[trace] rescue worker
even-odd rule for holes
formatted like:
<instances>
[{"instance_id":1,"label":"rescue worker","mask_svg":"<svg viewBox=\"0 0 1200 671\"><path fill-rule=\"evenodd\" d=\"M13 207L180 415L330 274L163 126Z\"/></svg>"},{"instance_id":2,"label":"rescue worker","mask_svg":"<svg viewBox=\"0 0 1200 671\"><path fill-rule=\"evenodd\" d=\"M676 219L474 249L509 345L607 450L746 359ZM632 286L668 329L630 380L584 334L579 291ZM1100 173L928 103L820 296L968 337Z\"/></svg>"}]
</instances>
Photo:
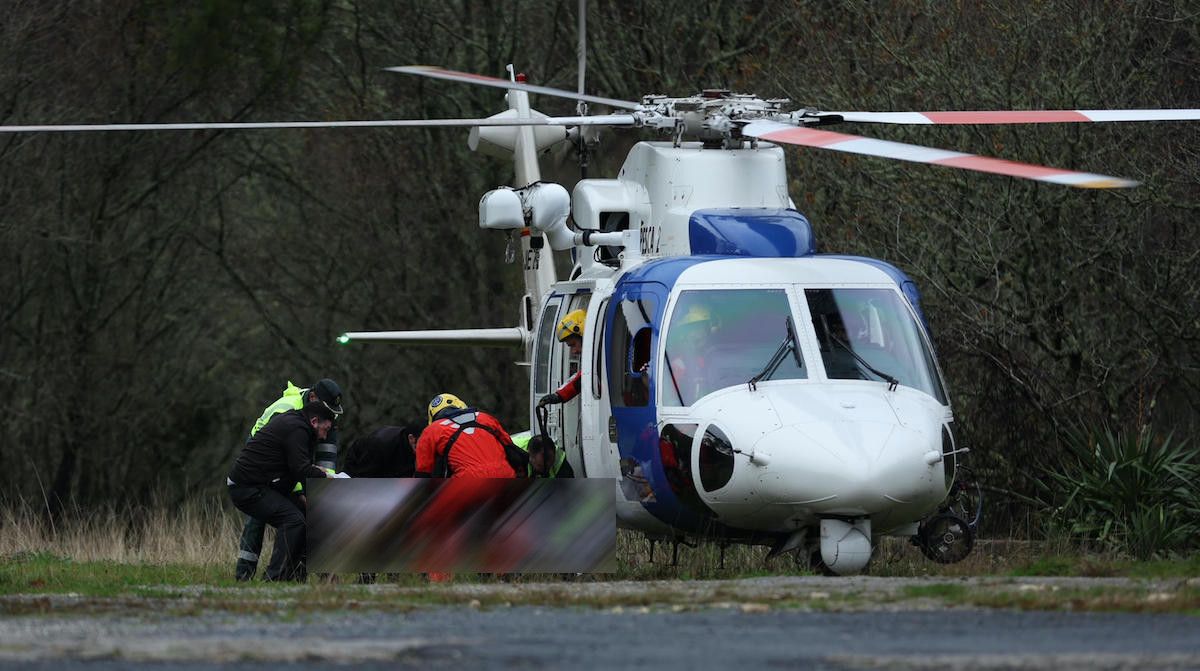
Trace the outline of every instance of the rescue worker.
<instances>
[{"instance_id":1,"label":"rescue worker","mask_svg":"<svg viewBox=\"0 0 1200 671\"><path fill-rule=\"evenodd\" d=\"M344 453L344 470L351 478L413 478L415 473L415 448L420 429L415 423L405 425L380 427L366 436L356 439L350 443ZM374 584L378 578L376 572L360 572L356 581L361 584Z\"/></svg>"},{"instance_id":2,"label":"rescue worker","mask_svg":"<svg viewBox=\"0 0 1200 671\"><path fill-rule=\"evenodd\" d=\"M365 477L380 478L412 478L415 472L415 449L420 428L413 425L380 427L367 436L356 439L348 447L344 464L344 471L353 478Z\"/></svg>"},{"instance_id":3,"label":"rescue worker","mask_svg":"<svg viewBox=\"0 0 1200 671\"><path fill-rule=\"evenodd\" d=\"M526 470L528 478L575 478L575 473L565 457L565 451L558 450L552 441L545 437L532 434L529 430L512 435L513 443L529 454L529 464ZM550 469L545 468L547 463L551 464Z\"/></svg>"},{"instance_id":4,"label":"rescue worker","mask_svg":"<svg viewBox=\"0 0 1200 671\"><path fill-rule=\"evenodd\" d=\"M537 435L530 438L524 446L529 455L528 477L535 478L575 478L573 469L565 457L565 450L559 450L547 436Z\"/></svg>"},{"instance_id":5,"label":"rescue worker","mask_svg":"<svg viewBox=\"0 0 1200 671\"><path fill-rule=\"evenodd\" d=\"M302 408L306 402L321 401L334 415L335 421L342 413L342 393L339 386L331 379L326 378L320 380L309 388L300 388L289 381L281 397L267 407L251 429L247 442L278 413ZM239 581L250 581L256 572L266 526L264 521L247 516L239 542L238 558L235 567L235 578ZM335 426L325 439L316 445L314 462L319 468L332 469L336 467L337 445L337 430ZM297 483L293 496L298 497L302 509L306 506L303 490L303 481Z\"/></svg>"},{"instance_id":6,"label":"rescue worker","mask_svg":"<svg viewBox=\"0 0 1200 671\"><path fill-rule=\"evenodd\" d=\"M509 449L519 452L508 433L492 415L469 407L455 395L443 393L434 397L428 407L428 425L421 434L416 447L416 477L438 477L513 478L518 476L510 462Z\"/></svg>"},{"instance_id":7,"label":"rescue worker","mask_svg":"<svg viewBox=\"0 0 1200 671\"><path fill-rule=\"evenodd\" d=\"M584 324L586 319L586 310L578 309L567 313L559 323L556 334L558 341L567 345L572 357L579 357L582 349ZM567 402L578 396L581 390L581 384L582 366L574 375L556 391L542 397L538 402L538 407Z\"/></svg>"},{"instance_id":8,"label":"rescue worker","mask_svg":"<svg viewBox=\"0 0 1200 671\"><path fill-rule=\"evenodd\" d=\"M268 581L287 580L303 581L305 577L303 562L306 538L305 516L297 500L290 495L296 484L306 478L347 477L315 466L311 459L316 445L327 438L340 407L330 405L313 394L301 409L294 409L275 414L247 442L232 467L227 478L230 497L235 506L250 517L262 520L276 529L276 538L272 556L264 577Z\"/></svg>"}]
</instances>

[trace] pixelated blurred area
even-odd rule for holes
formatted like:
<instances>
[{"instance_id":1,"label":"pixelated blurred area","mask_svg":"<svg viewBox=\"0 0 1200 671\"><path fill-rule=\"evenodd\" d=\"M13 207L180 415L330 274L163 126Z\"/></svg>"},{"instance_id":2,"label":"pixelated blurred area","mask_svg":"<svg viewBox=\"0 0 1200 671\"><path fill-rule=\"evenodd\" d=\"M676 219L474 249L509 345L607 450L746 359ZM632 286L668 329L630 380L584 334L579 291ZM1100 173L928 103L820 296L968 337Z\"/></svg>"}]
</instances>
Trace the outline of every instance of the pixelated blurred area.
<instances>
[{"instance_id":1,"label":"pixelated blurred area","mask_svg":"<svg viewBox=\"0 0 1200 671\"><path fill-rule=\"evenodd\" d=\"M611 479L552 480L474 479L468 478L436 479L360 478L309 480L308 541L308 571L335 573L358 572L470 572L499 573L546 572L614 572L616 540L615 482Z\"/></svg>"}]
</instances>

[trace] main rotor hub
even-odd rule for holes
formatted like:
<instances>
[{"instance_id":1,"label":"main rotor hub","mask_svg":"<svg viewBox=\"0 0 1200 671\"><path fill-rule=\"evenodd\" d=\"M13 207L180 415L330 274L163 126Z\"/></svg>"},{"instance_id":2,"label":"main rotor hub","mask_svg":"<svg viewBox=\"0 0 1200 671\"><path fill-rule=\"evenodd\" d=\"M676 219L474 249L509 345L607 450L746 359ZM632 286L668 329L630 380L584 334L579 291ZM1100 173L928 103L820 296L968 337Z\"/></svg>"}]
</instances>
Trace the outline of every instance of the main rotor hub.
<instances>
[{"instance_id":1,"label":"main rotor hub","mask_svg":"<svg viewBox=\"0 0 1200 671\"><path fill-rule=\"evenodd\" d=\"M802 109L794 112L791 100L784 98L763 99L751 94L736 93L723 89L705 89L698 94L686 97L672 97L654 94L642 97L641 110L635 113L639 125L658 129L671 134L677 145L685 138L699 139L708 147L734 147L742 144L741 127L752 121L773 120L796 125L818 124L824 121L815 110Z\"/></svg>"}]
</instances>

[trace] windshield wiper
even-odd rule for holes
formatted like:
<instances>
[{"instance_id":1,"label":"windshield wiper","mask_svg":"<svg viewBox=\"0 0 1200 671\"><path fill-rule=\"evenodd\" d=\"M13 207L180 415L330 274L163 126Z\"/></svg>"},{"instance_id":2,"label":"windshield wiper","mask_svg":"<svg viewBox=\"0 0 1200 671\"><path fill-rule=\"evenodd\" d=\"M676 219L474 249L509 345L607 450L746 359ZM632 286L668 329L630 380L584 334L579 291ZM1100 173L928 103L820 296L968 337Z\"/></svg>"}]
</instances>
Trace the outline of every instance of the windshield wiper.
<instances>
[{"instance_id":1,"label":"windshield wiper","mask_svg":"<svg viewBox=\"0 0 1200 671\"><path fill-rule=\"evenodd\" d=\"M757 383L770 378L782 363L790 350L799 368L804 368L796 341L794 325L790 314L785 321L786 334L784 340L763 369L756 375L750 378L747 383L750 391L755 391Z\"/></svg>"},{"instance_id":2,"label":"windshield wiper","mask_svg":"<svg viewBox=\"0 0 1200 671\"><path fill-rule=\"evenodd\" d=\"M671 358L668 351L664 350L665 365L677 397L681 405L689 405L690 403L685 403L671 363Z\"/></svg>"},{"instance_id":3,"label":"windshield wiper","mask_svg":"<svg viewBox=\"0 0 1200 671\"><path fill-rule=\"evenodd\" d=\"M888 383L887 391L895 391L899 383L897 379L874 368L847 344L837 337L831 331L827 331L827 335L835 344L839 346L853 357L856 361L870 372Z\"/></svg>"}]
</instances>

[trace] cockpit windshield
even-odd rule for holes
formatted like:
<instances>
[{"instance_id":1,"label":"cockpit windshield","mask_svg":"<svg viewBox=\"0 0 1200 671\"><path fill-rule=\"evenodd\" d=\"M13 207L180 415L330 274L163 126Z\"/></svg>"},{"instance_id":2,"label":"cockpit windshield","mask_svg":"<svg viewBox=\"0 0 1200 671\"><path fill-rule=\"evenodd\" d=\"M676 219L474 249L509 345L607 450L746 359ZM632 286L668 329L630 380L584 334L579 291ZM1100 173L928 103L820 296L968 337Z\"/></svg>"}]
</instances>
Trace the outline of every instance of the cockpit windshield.
<instances>
[{"instance_id":1,"label":"cockpit windshield","mask_svg":"<svg viewBox=\"0 0 1200 671\"><path fill-rule=\"evenodd\" d=\"M762 371L787 335L787 318L792 314L786 291L781 289L692 290L681 293L672 313L665 340L665 364L661 372L661 398L664 405L688 406L705 395L722 388L742 384ZM795 357L788 356L769 378L773 380L807 378L806 368L797 365Z\"/></svg>"},{"instance_id":2,"label":"cockpit windshield","mask_svg":"<svg viewBox=\"0 0 1200 671\"><path fill-rule=\"evenodd\" d=\"M863 379L890 382L894 379L899 384L926 392L945 405L947 401L934 360L914 316L897 293L888 289L846 288L842 289L805 289L805 295L811 314L826 374L831 379Z\"/></svg>"}]
</instances>

